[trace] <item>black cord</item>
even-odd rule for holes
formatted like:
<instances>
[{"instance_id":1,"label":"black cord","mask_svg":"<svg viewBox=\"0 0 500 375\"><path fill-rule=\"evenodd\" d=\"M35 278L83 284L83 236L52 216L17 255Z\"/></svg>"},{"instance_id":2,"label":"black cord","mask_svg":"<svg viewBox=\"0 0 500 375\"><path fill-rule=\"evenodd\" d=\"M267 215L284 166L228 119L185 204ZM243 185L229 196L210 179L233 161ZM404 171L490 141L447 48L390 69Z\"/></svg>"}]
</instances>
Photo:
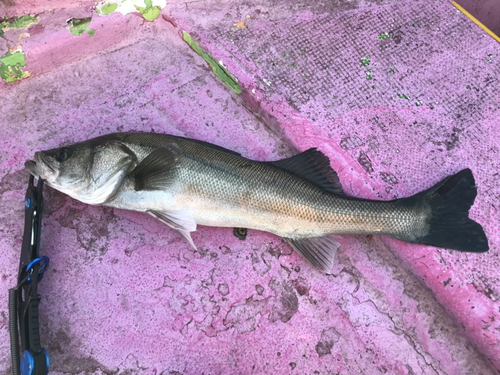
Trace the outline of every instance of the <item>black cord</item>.
<instances>
[{"instance_id":1,"label":"black cord","mask_svg":"<svg viewBox=\"0 0 500 375\"><path fill-rule=\"evenodd\" d=\"M11 349L12 371L12 375L20 375L20 346L19 342L18 319L18 313L17 309L18 297L18 291L15 287L9 290L9 322L10 344Z\"/></svg>"}]
</instances>

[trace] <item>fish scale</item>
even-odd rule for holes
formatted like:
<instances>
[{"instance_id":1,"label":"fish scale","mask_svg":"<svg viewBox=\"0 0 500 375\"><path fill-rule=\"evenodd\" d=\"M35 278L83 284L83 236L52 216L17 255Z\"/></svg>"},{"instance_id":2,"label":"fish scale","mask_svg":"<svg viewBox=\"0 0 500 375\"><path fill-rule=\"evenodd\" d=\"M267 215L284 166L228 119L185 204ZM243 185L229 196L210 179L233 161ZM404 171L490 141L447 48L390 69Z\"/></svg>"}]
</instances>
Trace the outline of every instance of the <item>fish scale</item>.
<instances>
[{"instance_id":1,"label":"fish scale","mask_svg":"<svg viewBox=\"0 0 500 375\"><path fill-rule=\"evenodd\" d=\"M409 207L396 207L390 202L367 201L338 196L324 191L290 172L281 169L267 162L257 162L211 149L202 150L203 160L199 159L200 149L190 145L182 150L188 160L179 177L180 183L186 187L186 194L191 194L192 202L197 202L199 198L210 200L219 204L231 204L234 215L241 215L243 211L252 214L245 227L269 231L283 237L297 238L302 237L319 237L331 233L344 234L359 233L357 234L376 233L403 235L416 228L415 217ZM276 227L270 226L265 219L272 215L277 223L292 222L303 230L295 230L291 233L284 232L281 226ZM202 220L202 225L231 227L235 224L230 221L218 221ZM189 207L195 214L196 207L194 203ZM190 192L190 186L195 188Z\"/></svg>"}]
</instances>

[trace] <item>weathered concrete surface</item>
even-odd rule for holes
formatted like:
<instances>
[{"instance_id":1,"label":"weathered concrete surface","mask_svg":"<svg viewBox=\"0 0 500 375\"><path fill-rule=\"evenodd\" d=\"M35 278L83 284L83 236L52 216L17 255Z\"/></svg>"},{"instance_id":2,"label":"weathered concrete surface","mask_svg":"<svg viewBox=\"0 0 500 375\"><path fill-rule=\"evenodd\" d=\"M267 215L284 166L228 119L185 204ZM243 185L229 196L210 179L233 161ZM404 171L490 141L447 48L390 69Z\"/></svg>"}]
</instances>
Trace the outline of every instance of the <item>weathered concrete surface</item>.
<instances>
[{"instance_id":1,"label":"weathered concrete surface","mask_svg":"<svg viewBox=\"0 0 500 375\"><path fill-rule=\"evenodd\" d=\"M374 236L344 237L332 276L317 272L274 235L251 231L243 242L226 229L201 227L192 237L200 250L194 253L180 236L146 215L83 205L47 187L41 252L51 257L51 267L41 285L43 338L55 374L234 374L268 373L331 374L494 374L500 369L500 295L498 265L499 218L498 139L494 125L500 118L500 47L447 3L407 2L316 4L273 2L249 5L244 2L173 2L154 23L146 23L139 14L94 16L90 25L96 35L73 36L66 27L67 18L91 16L91 7L76 3L41 14L29 37L20 40L31 77L11 84L1 83L0 119L3 133L0 142L1 262L0 305L0 372L8 372L7 291L15 282L23 219L23 200L28 176L22 165L37 150L113 132L133 130L171 133L213 142L259 160L275 160L316 145L330 157L349 195L385 199L412 194L467 166L475 172L479 195L470 214L484 226L492 248L486 255L460 254ZM212 57L222 61L237 78L244 92L238 96L212 74L204 61L182 41L180 31L188 31ZM13 45L26 30L8 30L0 43ZM30 4L10 7L8 16L24 14L40 5ZM360 64L363 56L370 56L370 65ZM391 32L389 39L379 39L379 34Z\"/></svg>"}]
</instances>

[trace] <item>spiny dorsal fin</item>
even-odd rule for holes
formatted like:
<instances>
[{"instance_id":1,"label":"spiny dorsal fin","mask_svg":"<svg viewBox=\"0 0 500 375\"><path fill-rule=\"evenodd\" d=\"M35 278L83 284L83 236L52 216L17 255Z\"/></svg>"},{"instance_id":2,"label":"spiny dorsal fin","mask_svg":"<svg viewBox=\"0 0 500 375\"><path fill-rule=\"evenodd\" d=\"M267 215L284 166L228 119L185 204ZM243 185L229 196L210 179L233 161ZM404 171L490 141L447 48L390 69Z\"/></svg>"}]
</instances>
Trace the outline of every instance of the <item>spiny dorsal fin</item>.
<instances>
[{"instance_id":1,"label":"spiny dorsal fin","mask_svg":"<svg viewBox=\"0 0 500 375\"><path fill-rule=\"evenodd\" d=\"M299 154L289 158L272 162L274 165L291 172L298 176L303 178L332 193L344 195L341 183L337 174L330 166L330 159L320 151L315 148L311 148Z\"/></svg>"},{"instance_id":2,"label":"spiny dorsal fin","mask_svg":"<svg viewBox=\"0 0 500 375\"><path fill-rule=\"evenodd\" d=\"M216 145L203 141L192 139L188 139L190 142L199 144L203 146L207 147L236 156L240 156L241 158L241 154L237 152L230 150L220 146Z\"/></svg>"},{"instance_id":3,"label":"spiny dorsal fin","mask_svg":"<svg viewBox=\"0 0 500 375\"><path fill-rule=\"evenodd\" d=\"M145 190L163 190L171 184L175 176L174 169L179 165L180 161L181 151L178 146L174 144L170 144L158 148L148 155L131 173L131 175L134 179L136 191Z\"/></svg>"},{"instance_id":4,"label":"spiny dorsal fin","mask_svg":"<svg viewBox=\"0 0 500 375\"><path fill-rule=\"evenodd\" d=\"M196 144L211 148L223 152L237 156L242 156L238 153L220 146L203 141L179 136L151 133L145 133L139 132L137 133L115 133L108 136L120 137L123 141L150 147L162 147L165 143L169 144L177 142L181 149L187 143Z\"/></svg>"},{"instance_id":5,"label":"spiny dorsal fin","mask_svg":"<svg viewBox=\"0 0 500 375\"><path fill-rule=\"evenodd\" d=\"M333 266L334 257L338 248L340 247L340 244L334 240L333 235L332 235L322 237L296 239L282 238L288 243L298 252L308 260L311 264L324 271L325 273L330 274Z\"/></svg>"}]
</instances>

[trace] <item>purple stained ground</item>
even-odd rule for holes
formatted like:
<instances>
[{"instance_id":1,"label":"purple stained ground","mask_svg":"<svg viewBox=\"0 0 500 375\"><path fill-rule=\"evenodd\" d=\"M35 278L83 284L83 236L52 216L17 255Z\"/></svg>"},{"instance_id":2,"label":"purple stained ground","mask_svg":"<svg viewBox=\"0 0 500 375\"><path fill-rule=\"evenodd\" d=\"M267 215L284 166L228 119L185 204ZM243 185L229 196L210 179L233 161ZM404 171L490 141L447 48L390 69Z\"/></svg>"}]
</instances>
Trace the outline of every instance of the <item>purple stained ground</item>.
<instances>
[{"instance_id":1,"label":"purple stained ground","mask_svg":"<svg viewBox=\"0 0 500 375\"><path fill-rule=\"evenodd\" d=\"M26 56L26 69L32 76L12 83L0 82L0 231L0 373L9 372L7 289L15 285L24 218L23 208L28 176L22 165L35 151L118 131L144 131L181 135L211 142L258 160L277 160L315 146L328 155L348 194L373 199L391 199L410 195L429 187L450 174L467 167L473 169L479 193L470 215L484 226L492 250L481 256L404 243L382 236L343 236L331 276L318 272L275 235L249 230L245 241L235 237L232 229L202 227L192 236L199 249L194 252L181 236L146 214L85 205L46 187L41 252L52 260L41 286L42 343L50 353L53 374L496 374L500 369L499 199L500 45L446 1L331 2L327 5L283 1L243 2L170 2L154 22L146 22L139 13L96 16L89 1L41 2L0 8L0 17L36 13L40 21L26 30L10 29L0 40L2 56L19 41ZM188 31L201 48L223 64L238 80L243 92L237 95L212 72L206 62L183 41L182 31ZM66 26L67 19L91 17L94 34L73 35Z\"/></svg>"}]
</instances>

